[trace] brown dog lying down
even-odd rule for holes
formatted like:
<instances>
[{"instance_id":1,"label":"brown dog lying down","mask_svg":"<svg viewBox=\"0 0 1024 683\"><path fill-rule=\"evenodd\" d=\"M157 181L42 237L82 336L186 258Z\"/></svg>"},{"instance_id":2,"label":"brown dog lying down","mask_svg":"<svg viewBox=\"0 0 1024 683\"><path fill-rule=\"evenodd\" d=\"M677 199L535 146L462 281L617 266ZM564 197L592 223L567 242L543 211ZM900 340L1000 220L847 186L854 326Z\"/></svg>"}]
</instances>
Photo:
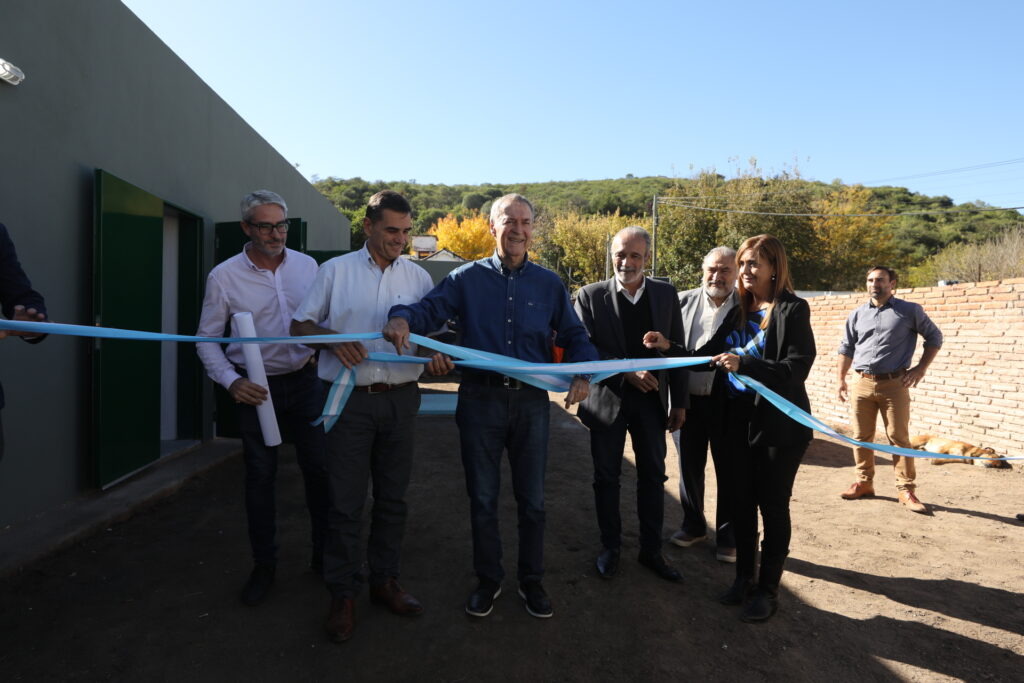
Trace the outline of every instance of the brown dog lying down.
<instances>
[{"instance_id":1,"label":"brown dog lying down","mask_svg":"<svg viewBox=\"0 0 1024 683\"><path fill-rule=\"evenodd\" d=\"M915 449L944 454L964 456L970 459L951 459L931 458L931 464L965 463L988 468L1010 468L1010 463L1005 460L992 460L998 457L992 448L981 448L961 441L957 441L933 435L924 434L914 437L911 441L911 445Z\"/></svg>"}]
</instances>

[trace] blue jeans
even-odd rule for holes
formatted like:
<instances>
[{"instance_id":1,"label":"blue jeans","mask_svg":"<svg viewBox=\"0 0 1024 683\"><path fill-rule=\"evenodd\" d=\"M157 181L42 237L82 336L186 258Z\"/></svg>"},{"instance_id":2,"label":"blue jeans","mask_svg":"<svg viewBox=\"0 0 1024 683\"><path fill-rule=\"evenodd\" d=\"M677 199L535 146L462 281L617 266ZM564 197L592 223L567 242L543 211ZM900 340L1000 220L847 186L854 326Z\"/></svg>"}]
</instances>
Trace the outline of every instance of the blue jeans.
<instances>
[{"instance_id":1,"label":"blue jeans","mask_svg":"<svg viewBox=\"0 0 1024 683\"><path fill-rule=\"evenodd\" d=\"M325 434L322 426L313 427L310 423L318 417L323 407L323 395L315 366L307 365L300 371L267 378L277 418L283 432L290 427L298 461L304 479L306 502L310 516L313 560L319 564L322 558L327 524L328 492L325 450ZM277 469L278 448L265 446L254 405L239 404L237 408L245 463L245 497L249 534L254 563L274 565L277 559L275 486Z\"/></svg>"},{"instance_id":2,"label":"blue jeans","mask_svg":"<svg viewBox=\"0 0 1024 683\"><path fill-rule=\"evenodd\" d=\"M470 504L474 570L479 578L500 582L504 577L498 515L502 452L507 449L518 514L519 552L517 576L519 581L540 580L543 575L544 507L544 485L550 416L548 392L526 386L517 390L468 382L464 379L460 386L456 421L460 431L461 452Z\"/></svg>"}]
</instances>

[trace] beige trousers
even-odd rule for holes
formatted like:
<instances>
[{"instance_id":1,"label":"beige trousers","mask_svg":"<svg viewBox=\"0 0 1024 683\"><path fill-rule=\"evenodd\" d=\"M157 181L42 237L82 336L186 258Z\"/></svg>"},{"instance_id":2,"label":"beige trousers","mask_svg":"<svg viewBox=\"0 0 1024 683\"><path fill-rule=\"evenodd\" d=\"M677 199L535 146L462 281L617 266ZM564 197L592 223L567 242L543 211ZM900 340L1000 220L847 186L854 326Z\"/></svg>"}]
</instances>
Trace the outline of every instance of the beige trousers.
<instances>
[{"instance_id":1,"label":"beige trousers","mask_svg":"<svg viewBox=\"0 0 1024 683\"><path fill-rule=\"evenodd\" d=\"M881 414L889 444L910 449L909 429L910 403L909 389L902 384L902 377L884 380L875 380L855 375L851 390L851 417L854 430L854 439L870 443L874 438L877 414ZM892 454L897 489L911 491L915 489L914 479L916 474L914 459ZM867 448L855 447L854 452L858 481L872 482L874 475L874 451Z\"/></svg>"}]
</instances>

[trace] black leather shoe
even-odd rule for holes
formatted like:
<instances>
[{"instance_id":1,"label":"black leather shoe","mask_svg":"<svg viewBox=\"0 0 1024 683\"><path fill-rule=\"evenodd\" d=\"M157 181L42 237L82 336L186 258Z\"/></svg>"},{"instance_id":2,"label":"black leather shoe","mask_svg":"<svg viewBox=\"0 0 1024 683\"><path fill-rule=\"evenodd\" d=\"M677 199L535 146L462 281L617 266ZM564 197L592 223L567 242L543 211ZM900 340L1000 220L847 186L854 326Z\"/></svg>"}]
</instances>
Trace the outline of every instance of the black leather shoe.
<instances>
[{"instance_id":1,"label":"black leather shoe","mask_svg":"<svg viewBox=\"0 0 1024 683\"><path fill-rule=\"evenodd\" d=\"M596 559L596 566L599 576L605 579L609 579L616 575L619 567L620 551L619 549L604 548Z\"/></svg>"},{"instance_id":2,"label":"black leather shoe","mask_svg":"<svg viewBox=\"0 0 1024 683\"><path fill-rule=\"evenodd\" d=\"M550 618L553 614L551 602L539 580L520 582L519 589L519 595L524 601L526 609L530 615L539 618Z\"/></svg>"},{"instance_id":3,"label":"black leather shoe","mask_svg":"<svg viewBox=\"0 0 1024 683\"><path fill-rule=\"evenodd\" d=\"M777 597L770 592L762 588L757 588L751 592L747 601L744 605L740 615L741 620L748 623L760 623L768 620L776 613L778 605Z\"/></svg>"},{"instance_id":4,"label":"black leather shoe","mask_svg":"<svg viewBox=\"0 0 1024 683\"><path fill-rule=\"evenodd\" d=\"M275 568L273 565L261 564L256 564L253 569L241 593L241 601L245 604L251 606L256 606L263 602L266 598L273 584L275 575Z\"/></svg>"},{"instance_id":5,"label":"black leather shoe","mask_svg":"<svg viewBox=\"0 0 1024 683\"><path fill-rule=\"evenodd\" d=\"M737 606L743 604L752 587L752 582L750 578L744 576L742 577L737 577L732 585L726 592L719 596L718 600L721 604L729 606Z\"/></svg>"},{"instance_id":6,"label":"black leather shoe","mask_svg":"<svg viewBox=\"0 0 1024 683\"><path fill-rule=\"evenodd\" d=\"M501 589L500 584L488 579L480 578L478 587L468 598L465 610L469 615L477 617L484 617L490 614L493 608L494 601L501 593Z\"/></svg>"},{"instance_id":7,"label":"black leather shoe","mask_svg":"<svg viewBox=\"0 0 1024 683\"><path fill-rule=\"evenodd\" d=\"M682 576L675 568L668 564L661 553L652 554L641 552L638 558L640 564L648 568L661 578L668 581L677 582L682 581Z\"/></svg>"}]
</instances>

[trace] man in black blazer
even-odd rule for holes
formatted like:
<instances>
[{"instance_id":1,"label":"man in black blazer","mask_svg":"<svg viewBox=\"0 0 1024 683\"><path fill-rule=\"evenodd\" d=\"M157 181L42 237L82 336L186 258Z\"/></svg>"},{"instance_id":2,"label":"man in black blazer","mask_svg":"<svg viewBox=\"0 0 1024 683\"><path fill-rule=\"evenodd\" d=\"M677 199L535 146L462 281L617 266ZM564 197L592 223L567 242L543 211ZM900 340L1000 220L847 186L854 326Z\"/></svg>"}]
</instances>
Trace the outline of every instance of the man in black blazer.
<instances>
[{"instance_id":1,"label":"man in black blazer","mask_svg":"<svg viewBox=\"0 0 1024 683\"><path fill-rule=\"evenodd\" d=\"M46 311L43 297L33 289L29 280L21 266L13 243L5 226L0 222L0 304L4 317L11 320L42 322L46 320ZM46 335L35 335L22 332L0 331L0 338L11 336L20 336L29 343L37 343L43 340ZM4 453L4 443L2 425L0 423L0 460ZM4 407L6 401L0 385L0 410Z\"/></svg>"},{"instance_id":2,"label":"man in black blazer","mask_svg":"<svg viewBox=\"0 0 1024 683\"><path fill-rule=\"evenodd\" d=\"M640 525L640 562L665 580L681 581L679 572L666 563L661 551L664 501L666 430L673 431L683 424L688 403L687 372L682 369L655 372L643 371L617 374L593 387L587 399L580 404L577 416L591 431L595 500L602 545L596 564L599 575L610 579L618 570L621 542L621 522L619 510L619 482L626 432L630 434L637 467L637 508ZM628 227L617 233L611 245L615 278L583 287L578 294L575 307L602 359L647 358L657 355L643 346L644 333L655 329L674 341L682 340L682 322L676 291L670 284L644 277L644 269L650 257L650 235L641 227Z\"/></svg>"}]
</instances>

